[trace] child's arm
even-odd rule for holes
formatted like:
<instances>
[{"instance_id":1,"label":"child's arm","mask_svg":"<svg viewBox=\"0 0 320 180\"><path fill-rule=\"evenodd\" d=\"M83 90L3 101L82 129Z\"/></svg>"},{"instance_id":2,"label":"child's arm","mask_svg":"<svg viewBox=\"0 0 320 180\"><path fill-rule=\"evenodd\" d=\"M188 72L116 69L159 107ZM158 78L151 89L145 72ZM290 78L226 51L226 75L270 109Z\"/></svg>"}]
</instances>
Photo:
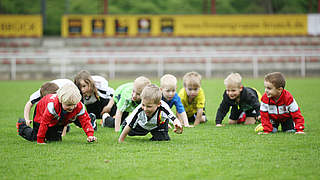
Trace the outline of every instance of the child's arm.
<instances>
[{"instance_id":1,"label":"child's arm","mask_svg":"<svg viewBox=\"0 0 320 180\"><path fill-rule=\"evenodd\" d=\"M177 118L181 121L179 122L183 123L184 127L193 127L193 126L189 124L187 116L185 111L181 113L178 113L177 111Z\"/></svg>"},{"instance_id":2,"label":"child's arm","mask_svg":"<svg viewBox=\"0 0 320 180\"><path fill-rule=\"evenodd\" d=\"M295 100L292 97L292 102L289 106L289 110L295 124L295 128L297 132L302 132L303 134L304 128L304 117L302 115L299 107Z\"/></svg>"},{"instance_id":3,"label":"child's arm","mask_svg":"<svg viewBox=\"0 0 320 180\"><path fill-rule=\"evenodd\" d=\"M122 143L125 139L131 129L127 124L121 133L120 136L118 140L119 143Z\"/></svg>"},{"instance_id":4,"label":"child's arm","mask_svg":"<svg viewBox=\"0 0 320 180\"><path fill-rule=\"evenodd\" d=\"M222 127L222 122L227 113L229 112L230 106L227 102L228 102L228 98L226 92L224 92L223 97L223 99L219 106L219 107L216 114L216 126L220 127L221 125Z\"/></svg>"},{"instance_id":5,"label":"child's arm","mask_svg":"<svg viewBox=\"0 0 320 180\"><path fill-rule=\"evenodd\" d=\"M121 117L122 119L123 112L122 112L118 109L117 109L115 117L115 131L118 132L120 131Z\"/></svg>"},{"instance_id":6,"label":"child's arm","mask_svg":"<svg viewBox=\"0 0 320 180\"><path fill-rule=\"evenodd\" d=\"M181 124L179 119L176 118L173 122L174 127L175 127L173 131L178 134L181 134L183 132L183 128Z\"/></svg>"},{"instance_id":7,"label":"child's arm","mask_svg":"<svg viewBox=\"0 0 320 180\"><path fill-rule=\"evenodd\" d=\"M111 110L113 105L114 105L114 101L113 98L110 98L108 104L105 106L104 107L102 110L101 115L103 115L105 113L110 113Z\"/></svg>"},{"instance_id":8,"label":"child's arm","mask_svg":"<svg viewBox=\"0 0 320 180\"><path fill-rule=\"evenodd\" d=\"M264 133L271 133L273 129L273 127L270 121L269 115L268 112L268 104L267 104L263 102L267 102L269 101L267 100L266 95L262 97L262 99L260 109L261 122L262 124Z\"/></svg>"},{"instance_id":9,"label":"child's arm","mask_svg":"<svg viewBox=\"0 0 320 180\"><path fill-rule=\"evenodd\" d=\"M203 108L199 108L197 111L197 114L195 119L194 126L198 125L199 123L200 125L201 120L202 122Z\"/></svg>"},{"instance_id":10,"label":"child's arm","mask_svg":"<svg viewBox=\"0 0 320 180\"><path fill-rule=\"evenodd\" d=\"M32 106L33 108L33 103L32 105L31 101L28 101L25 106L24 109L24 118L26 122L26 125L29 126L30 126L30 125L32 121L30 120L30 116L29 116Z\"/></svg>"}]
</instances>

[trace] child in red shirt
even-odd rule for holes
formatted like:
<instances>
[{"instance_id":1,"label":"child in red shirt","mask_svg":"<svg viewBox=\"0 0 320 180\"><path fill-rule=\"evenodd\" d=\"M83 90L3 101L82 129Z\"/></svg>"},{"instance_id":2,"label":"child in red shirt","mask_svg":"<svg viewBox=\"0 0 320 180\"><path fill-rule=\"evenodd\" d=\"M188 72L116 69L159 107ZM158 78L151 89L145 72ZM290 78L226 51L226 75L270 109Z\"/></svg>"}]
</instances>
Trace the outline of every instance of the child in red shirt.
<instances>
[{"instance_id":1,"label":"child in red shirt","mask_svg":"<svg viewBox=\"0 0 320 180\"><path fill-rule=\"evenodd\" d=\"M277 132L279 124L281 123L282 131L287 132L294 132L297 134L304 134L304 118L301 113L300 109L297 103L292 96L288 91L284 89L286 81L282 73L278 72L274 72L266 75L264 80L265 92L261 99L260 113L261 117L261 121L263 128L263 132L259 132L259 134L267 134L273 132Z\"/></svg>"},{"instance_id":2,"label":"child in red shirt","mask_svg":"<svg viewBox=\"0 0 320 180\"><path fill-rule=\"evenodd\" d=\"M92 142L96 140L96 137L92 135L94 135L94 131L91 124L91 120L86 110L84 105L80 102L81 98L81 95L77 87L72 83L68 83L61 87L57 92L57 94L49 94L42 98L39 102L37 106L36 113L34 119L34 128L27 126L24 119L19 119L17 123L17 128L20 136L30 141L35 141L36 139L38 144L43 144L47 141L61 141L62 139L61 135L64 126L72 122L77 119L80 121L81 125L87 136L87 141Z\"/></svg>"}]
</instances>

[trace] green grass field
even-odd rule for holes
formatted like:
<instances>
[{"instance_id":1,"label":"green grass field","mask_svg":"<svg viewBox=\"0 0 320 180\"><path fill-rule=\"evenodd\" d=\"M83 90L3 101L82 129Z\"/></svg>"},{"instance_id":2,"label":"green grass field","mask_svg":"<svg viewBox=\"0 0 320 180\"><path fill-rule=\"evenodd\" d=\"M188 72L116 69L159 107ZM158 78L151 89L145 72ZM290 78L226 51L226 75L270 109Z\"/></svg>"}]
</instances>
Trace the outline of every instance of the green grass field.
<instances>
[{"instance_id":1,"label":"green grass field","mask_svg":"<svg viewBox=\"0 0 320 180\"><path fill-rule=\"evenodd\" d=\"M320 78L287 78L287 89L292 93L298 103L305 118L306 134L300 135L281 133L266 135L257 135L254 131L255 125L244 126L240 125L235 126L215 127L214 121L217 108L221 100L224 88L223 79L204 79L202 85L206 95L206 107L209 123L199 125L195 128L185 128L182 135L174 134L171 130L170 135L172 140L168 142L152 142L148 140L151 136L139 137L127 137L125 143L117 144L118 135L113 129L100 127L95 134L98 139L96 143L87 143L85 135L82 130L72 125L71 130L64 138L62 142L55 142L44 145L38 145L34 142L30 142L17 135L17 131L15 125L18 118L23 116L23 110L25 103L29 100L29 95L39 88L43 81L0 81L1 96L0 113L0 130L1 134L0 143L0 179L319 179L320 175L320 115L319 110L320 90ZM263 93L263 79L244 79L244 86L253 86ZM127 81L121 80L112 80L108 83L114 88ZM222 123L227 124L227 117Z\"/></svg>"}]
</instances>

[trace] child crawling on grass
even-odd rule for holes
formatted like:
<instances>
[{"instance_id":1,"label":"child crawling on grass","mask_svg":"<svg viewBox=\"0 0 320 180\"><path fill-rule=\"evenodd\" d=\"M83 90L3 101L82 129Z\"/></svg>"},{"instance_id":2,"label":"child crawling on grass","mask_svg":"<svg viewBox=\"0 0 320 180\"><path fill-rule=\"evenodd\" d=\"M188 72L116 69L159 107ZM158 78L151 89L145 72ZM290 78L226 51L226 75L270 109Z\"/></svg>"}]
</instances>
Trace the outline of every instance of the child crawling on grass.
<instances>
[{"instance_id":1,"label":"child crawling on grass","mask_svg":"<svg viewBox=\"0 0 320 180\"><path fill-rule=\"evenodd\" d=\"M20 136L30 141L35 141L36 139L38 144L44 144L48 141L62 141L62 133L63 129L67 124L71 123L77 119L80 121L82 128L86 134L88 142L92 142L96 140L96 137L94 135L94 130L91 124L91 120L86 110L84 105L80 102L81 98L80 92L76 86L72 83L67 83L58 90L56 94L49 94L42 98L37 104L36 113L34 117L34 124L33 128L26 125L25 119L19 119L16 125Z\"/></svg>"},{"instance_id":2,"label":"child crawling on grass","mask_svg":"<svg viewBox=\"0 0 320 180\"><path fill-rule=\"evenodd\" d=\"M274 72L266 75L264 81L265 92L261 99L261 105L260 109L262 128L263 126L263 132L259 132L259 134L266 134L273 133L277 132L280 124L283 132L292 132L298 134L304 134L304 118L301 113L300 109L297 103L293 97L290 92L284 89L286 82L285 78L283 74L279 72Z\"/></svg>"},{"instance_id":3,"label":"child crawling on grass","mask_svg":"<svg viewBox=\"0 0 320 180\"><path fill-rule=\"evenodd\" d=\"M127 135L132 136L145 136L150 132L152 136L151 141L169 141L170 139L168 132L168 124L169 122L173 124L175 133L181 134L183 130L182 126L180 122L174 115L169 106L165 102L161 100L162 94L160 88L154 84L150 84L145 87L142 92L141 97L141 104L137 106L133 112L128 116L121 126L121 133L118 142L120 143L124 141Z\"/></svg>"}]
</instances>

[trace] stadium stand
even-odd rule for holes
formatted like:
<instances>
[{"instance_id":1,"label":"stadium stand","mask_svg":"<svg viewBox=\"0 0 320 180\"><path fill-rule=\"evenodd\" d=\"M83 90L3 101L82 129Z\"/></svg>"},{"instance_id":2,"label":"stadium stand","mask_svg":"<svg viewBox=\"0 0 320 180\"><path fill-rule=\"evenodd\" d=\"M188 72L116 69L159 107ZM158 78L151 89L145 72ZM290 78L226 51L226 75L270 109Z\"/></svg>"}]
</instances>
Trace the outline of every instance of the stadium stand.
<instances>
[{"instance_id":1,"label":"stadium stand","mask_svg":"<svg viewBox=\"0 0 320 180\"><path fill-rule=\"evenodd\" d=\"M91 71L113 77L130 76L144 71L152 76L157 76L167 72L175 72L182 75L185 71L196 70L207 76L223 76L231 71L238 71L249 76L256 76L265 72L282 68L292 75L306 75L311 76L320 74L320 36L304 36L302 37L192 37L160 38L162 37L144 38L46 38L41 39L35 38L22 38L0 39L0 63L2 67L0 69L1 79L56 78L63 76L70 76L81 69L87 69ZM259 55L256 60L258 64L259 74L255 74L252 70L254 65L252 55ZM209 58L206 56L197 56L197 54L206 54L217 55ZM300 56L293 56L294 54L305 55L304 59ZM67 58L69 56L77 56L79 57ZM16 71L14 76L11 69ZM41 74L39 75L25 75L28 74ZM246 58L245 54L251 55ZM170 56L163 59L163 56ZM135 57L130 55L135 53ZM12 67L13 62L16 67ZM259 56L263 54L268 56ZM66 55L64 58L60 56ZM275 56L278 54L282 56Z\"/></svg>"}]
</instances>

